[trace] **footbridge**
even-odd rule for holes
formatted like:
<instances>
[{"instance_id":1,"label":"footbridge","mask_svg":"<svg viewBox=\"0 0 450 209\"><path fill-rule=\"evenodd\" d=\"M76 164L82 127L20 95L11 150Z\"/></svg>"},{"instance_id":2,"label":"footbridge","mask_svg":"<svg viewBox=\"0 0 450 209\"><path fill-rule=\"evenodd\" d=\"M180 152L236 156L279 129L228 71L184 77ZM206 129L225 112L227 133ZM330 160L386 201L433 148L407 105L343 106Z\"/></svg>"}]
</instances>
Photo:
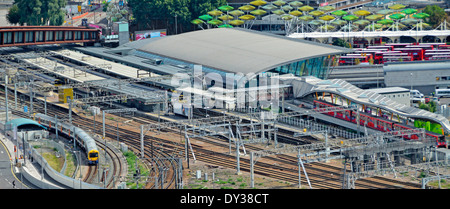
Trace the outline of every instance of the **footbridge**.
<instances>
[{"instance_id":1,"label":"footbridge","mask_svg":"<svg viewBox=\"0 0 450 209\"><path fill-rule=\"evenodd\" d=\"M390 39L394 42L398 42L400 37L405 36L414 38L417 42L421 42L424 36L433 36L439 38L441 42L445 42L446 38L450 35L450 30L411 30L403 31L400 30L396 31L352 31L322 32L316 32L294 33L289 35L288 37L293 38L311 39L315 39L322 43L326 42L331 38L338 38L346 40L357 38L363 38L369 41L377 38L386 37Z\"/></svg>"},{"instance_id":2,"label":"footbridge","mask_svg":"<svg viewBox=\"0 0 450 209\"><path fill-rule=\"evenodd\" d=\"M54 44L79 43L91 43L99 41L100 36L100 32L98 29L94 29L82 26L78 27L56 26L10 26L6 27L0 27L0 47L25 46L33 45Z\"/></svg>"},{"instance_id":3,"label":"footbridge","mask_svg":"<svg viewBox=\"0 0 450 209\"><path fill-rule=\"evenodd\" d=\"M380 109L397 116L398 122L407 123L409 119L420 119L440 124L446 133L450 133L450 123L445 117L428 111L404 105L396 102L384 96L369 90L363 90L345 81L340 79L323 80L315 77L291 77L286 80L287 76L282 83L287 84L291 84L293 87L294 98L304 98L311 97L324 99L326 94L331 95L332 103L343 105L343 106L356 105L358 109L363 110L367 107L371 107L371 109Z\"/></svg>"}]
</instances>

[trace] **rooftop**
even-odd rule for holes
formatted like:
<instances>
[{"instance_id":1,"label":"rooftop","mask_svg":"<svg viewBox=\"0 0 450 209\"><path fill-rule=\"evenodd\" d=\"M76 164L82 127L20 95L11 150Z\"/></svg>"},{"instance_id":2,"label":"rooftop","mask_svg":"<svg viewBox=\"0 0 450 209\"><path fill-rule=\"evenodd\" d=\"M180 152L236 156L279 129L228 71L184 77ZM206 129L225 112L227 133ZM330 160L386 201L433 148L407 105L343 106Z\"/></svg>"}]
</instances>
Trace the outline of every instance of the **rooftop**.
<instances>
[{"instance_id":1,"label":"rooftop","mask_svg":"<svg viewBox=\"0 0 450 209\"><path fill-rule=\"evenodd\" d=\"M201 65L226 72L235 73L257 73L270 70L280 66L303 60L331 55L352 52L349 49L302 40L239 28L215 28L217 29L200 30L171 36L155 38L146 41L138 50L161 56L167 57L187 62Z\"/></svg>"}]
</instances>

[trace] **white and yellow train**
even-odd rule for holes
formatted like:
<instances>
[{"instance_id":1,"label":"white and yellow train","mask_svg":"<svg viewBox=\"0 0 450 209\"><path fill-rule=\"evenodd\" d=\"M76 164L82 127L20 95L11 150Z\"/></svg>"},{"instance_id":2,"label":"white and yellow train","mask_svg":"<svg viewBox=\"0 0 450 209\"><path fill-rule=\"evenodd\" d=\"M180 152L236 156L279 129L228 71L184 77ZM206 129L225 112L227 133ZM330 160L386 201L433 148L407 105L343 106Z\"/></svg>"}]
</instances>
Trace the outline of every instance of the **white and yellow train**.
<instances>
[{"instance_id":1,"label":"white and yellow train","mask_svg":"<svg viewBox=\"0 0 450 209\"><path fill-rule=\"evenodd\" d=\"M94 165L98 164L99 157L99 153L96 144L95 140L88 134L84 130L69 124L58 122L58 132L66 135L69 137L75 138L76 144L82 148L85 152L87 156L89 165ZM52 130L56 129L55 118L48 116L43 114L37 113L34 118L38 123L47 127Z\"/></svg>"}]
</instances>

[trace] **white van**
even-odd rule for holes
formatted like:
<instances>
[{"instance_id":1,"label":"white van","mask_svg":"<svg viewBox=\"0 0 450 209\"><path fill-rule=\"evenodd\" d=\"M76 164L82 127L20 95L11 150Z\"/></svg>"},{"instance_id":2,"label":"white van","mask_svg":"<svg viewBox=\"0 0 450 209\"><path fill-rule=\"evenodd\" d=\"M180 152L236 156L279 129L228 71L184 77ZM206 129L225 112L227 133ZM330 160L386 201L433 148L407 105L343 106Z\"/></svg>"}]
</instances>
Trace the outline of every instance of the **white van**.
<instances>
[{"instance_id":1,"label":"white van","mask_svg":"<svg viewBox=\"0 0 450 209\"><path fill-rule=\"evenodd\" d=\"M410 97L413 98L422 98L425 96L417 90L410 90Z\"/></svg>"},{"instance_id":2,"label":"white van","mask_svg":"<svg viewBox=\"0 0 450 209\"><path fill-rule=\"evenodd\" d=\"M444 97L450 97L450 89L437 89L435 90L435 94L434 96L439 98Z\"/></svg>"}]
</instances>

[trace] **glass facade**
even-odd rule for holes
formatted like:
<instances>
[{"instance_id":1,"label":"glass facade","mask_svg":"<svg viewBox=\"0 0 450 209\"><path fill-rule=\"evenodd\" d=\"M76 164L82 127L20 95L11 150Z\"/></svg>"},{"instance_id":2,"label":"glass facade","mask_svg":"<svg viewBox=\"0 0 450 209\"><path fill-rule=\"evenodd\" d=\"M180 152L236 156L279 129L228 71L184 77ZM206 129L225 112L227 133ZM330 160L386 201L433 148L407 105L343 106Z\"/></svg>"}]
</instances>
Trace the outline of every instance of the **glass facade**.
<instances>
[{"instance_id":1,"label":"glass facade","mask_svg":"<svg viewBox=\"0 0 450 209\"><path fill-rule=\"evenodd\" d=\"M285 74L290 73L297 76L313 76L322 79L326 79L329 64L331 60L329 60L334 58L334 56L323 56L325 57L311 58L313 59L304 60L296 62L282 66L280 66L271 71L276 72L277 72L281 74Z\"/></svg>"},{"instance_id":2,"label":"glass facade","mask_svg":"<svg viewBox=\"0 0 450 209\"><path fill-rule=\"evenodd\" d=\"M285 74L289 73L293 74L297 76L314 76L321 79L325 79L331 59L334 59L334 55L332 56L326 56L309 59L296 62L282 66L277 67L274 69L268 71L269 73L272 72L281 74ZM187 69L193 69L195 64L185 62L178 60L160 56L137 50L134 54L137 56L148 58L154 58L163 60L163 64L182 65L187 66ZM225 78L226 72L222 71L203 66L202 68L203 72L208 73L217 73Z\"/></svg>"}]
</instances>

